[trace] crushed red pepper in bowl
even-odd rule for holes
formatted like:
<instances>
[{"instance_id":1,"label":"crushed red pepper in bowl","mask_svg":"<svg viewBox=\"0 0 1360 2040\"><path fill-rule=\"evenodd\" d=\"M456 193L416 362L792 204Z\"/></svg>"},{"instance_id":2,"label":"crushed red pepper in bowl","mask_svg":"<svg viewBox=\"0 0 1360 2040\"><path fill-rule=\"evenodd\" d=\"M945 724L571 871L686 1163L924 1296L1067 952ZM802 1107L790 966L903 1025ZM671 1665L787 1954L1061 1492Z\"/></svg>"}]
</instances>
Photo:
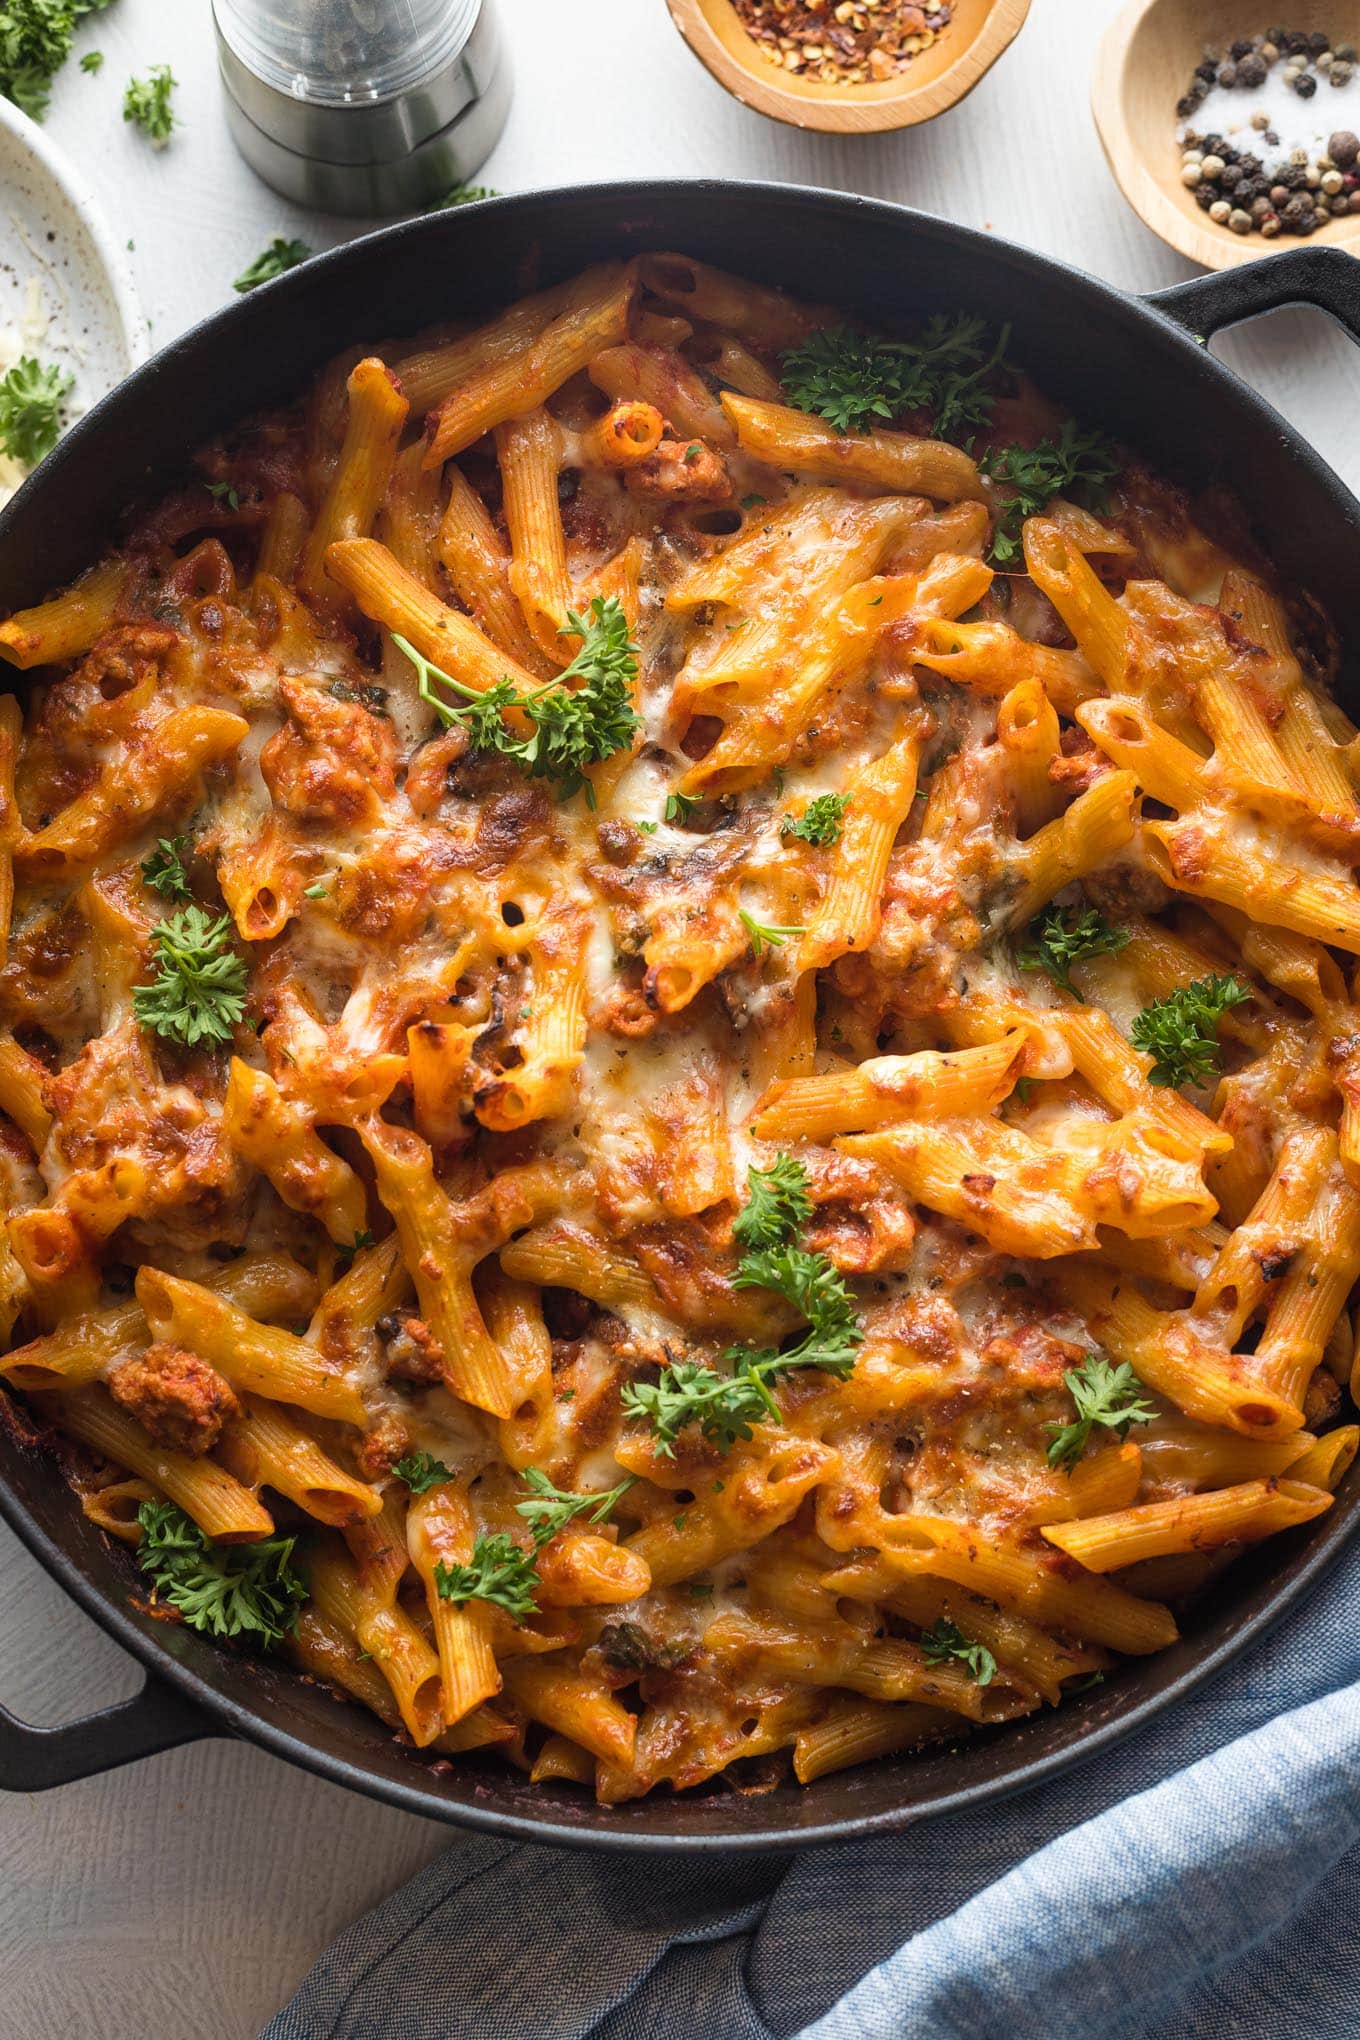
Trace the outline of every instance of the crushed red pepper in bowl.
<instances>
[{"instance_id":1,"label":"crushed red pepper in bowl","mask_svg":"<svg viewBox=\"0 0 1360 2040\"><path fill-rule=\"evenodd\" d=\"M882 82L904 73L916 57L934 45L952 18L951 0L845 0L731 0L735 11L748 33L771 62L795 76L824 84L862 84Z\"/></svg>"}]
</instances>

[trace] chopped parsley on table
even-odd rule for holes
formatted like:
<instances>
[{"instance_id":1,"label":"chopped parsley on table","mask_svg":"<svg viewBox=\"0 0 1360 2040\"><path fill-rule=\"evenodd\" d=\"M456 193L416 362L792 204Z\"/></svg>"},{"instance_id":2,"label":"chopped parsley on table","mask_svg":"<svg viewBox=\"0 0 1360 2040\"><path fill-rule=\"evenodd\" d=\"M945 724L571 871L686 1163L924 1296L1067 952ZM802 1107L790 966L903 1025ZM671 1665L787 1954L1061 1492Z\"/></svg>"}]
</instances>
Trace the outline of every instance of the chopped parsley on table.
<instances>
[{"instance_id":1,"label":"chopped parsley on table","mask_svg":"<svg viewBox=\"0 0 1360 2040\"><path fill-rule=\"evenodd\" d=\"M130 78L125 89L123 104L123 120L136 126L157 149L164 149L174 129L179 123L169 103L177 82L167 64L153 66L145 79Z\"/></svg>"},{"instance_id":2,"label":"chopped parsley on table","mask_svg":"<svg viewBox=\"0 0 1360 2040\"><path fill-rule=\"evenodd\" d=\"M60 434L61 406L74 383L71 375L55 366L43 367L35 357L24 355L0 380L0 449L30 468L52 450Z\"/></svg>"},{"instance_id":3,"label":"chopped parsley on table","mask_svg":"<svg viewBox=\"0 0 1360 2040\"><path fill-rule=\"evenodd\" d=\"M233 287L236 292L244 294L274 279L307 260L314 252L310 245L301 240L276 237L234 281Z\"/></svg>"},{"instance_id":4,"label":"chopped parsley on table","mask_svg":"<svg viewBox=\"0 0 1360 2040\"><path fill-rule=\"evenodd\" d=\"M52 80L69 56L76 27L86 16L105 10L111 0L7 0L0 8L0 95L10 100L33 120L41 122L48 108ZM87 59L82 59L82 69L94 68Z\"/></svg>"}]
</instances>

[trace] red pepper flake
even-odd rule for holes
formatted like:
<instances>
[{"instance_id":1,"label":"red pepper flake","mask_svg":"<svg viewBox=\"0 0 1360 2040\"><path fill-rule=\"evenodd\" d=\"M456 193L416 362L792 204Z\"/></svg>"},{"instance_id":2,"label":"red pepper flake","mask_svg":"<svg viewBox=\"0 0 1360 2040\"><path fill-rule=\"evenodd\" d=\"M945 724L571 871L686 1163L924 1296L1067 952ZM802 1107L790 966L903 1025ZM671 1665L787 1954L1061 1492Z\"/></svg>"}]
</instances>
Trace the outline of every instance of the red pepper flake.
<instances>
[{"instance_id":1,"label":"red pepper flake","mask_svg":"<svg viewBox=\"0 0 1360 2040\"><path fill-rule=\"evenodd\" d=\"M736 0L734 0L737 17L771 62L795 76L826 84L868 84L885 81L906 71L914 59L933 46L950 21L956 0Z\"/></svg>"}]
</instances>

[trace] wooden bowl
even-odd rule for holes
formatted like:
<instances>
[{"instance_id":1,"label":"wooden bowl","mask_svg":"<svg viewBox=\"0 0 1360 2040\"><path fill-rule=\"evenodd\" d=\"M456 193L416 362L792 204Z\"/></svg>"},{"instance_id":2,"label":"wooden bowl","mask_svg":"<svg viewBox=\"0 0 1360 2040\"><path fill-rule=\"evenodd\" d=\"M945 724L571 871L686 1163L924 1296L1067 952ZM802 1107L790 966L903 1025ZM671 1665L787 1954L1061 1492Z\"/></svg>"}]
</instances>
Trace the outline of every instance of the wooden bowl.
<instances>
[{"instance_id":1,"label":"wooden bowl","mask_svg":"<svg viewBox=\"0 0 1360 2040\"><path fill-rule=\"evenodd\" d=\"M965 97L1019 33L1029 11L1030 0L955 0L953 19L936 43L913 59L906 72L882 83L853 85L815 83L779 69L747 33L730 0L666 0L670 13L686 42L712 75L741 103L791 126L835 133L865 133L905 128L932 119Z\"/></svg>"},{"instance_id":2,"label":"wooden bowl","mask_svg":"<svg viewBox=\"0 0 1360 2040\"><path fill-rule=\"evenodd\" d=\"M1106 156L1120 190L1146 225L1176 250L1205 267L1222 270L1304 242L1293 236L1238 235L1208 220L1180 179L1181 153L1175 138L1177 101L1184 94L1206 44L1223 50L1237 37L1262 33L1269 17L1283 19L1292 30L1321 31L1360 45L1360 7L1355 0L1293 0L1268 12L1259 0L1132 0L1107 30L1100 46L1092 86L1092 110ZM1360 254L1360 214L1331 219L1308 239L1313 244L1331 244ZM1334 125L1357 126L1356 102L1348 92ZM1319 97L1331 90L1323 83Z\"/></svg>"}]
</instances>

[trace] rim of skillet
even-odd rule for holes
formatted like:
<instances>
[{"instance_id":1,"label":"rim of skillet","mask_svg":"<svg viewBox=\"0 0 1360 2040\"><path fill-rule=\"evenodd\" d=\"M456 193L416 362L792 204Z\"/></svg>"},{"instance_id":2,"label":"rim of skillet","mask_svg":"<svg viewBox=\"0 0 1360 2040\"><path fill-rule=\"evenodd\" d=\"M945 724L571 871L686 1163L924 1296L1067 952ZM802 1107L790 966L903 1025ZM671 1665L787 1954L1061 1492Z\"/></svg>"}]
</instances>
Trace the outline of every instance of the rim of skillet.
<instances>
[{"instance_id":1,"label":"rim of skillet","mask_svg":"<svg viewBox=\"0 0 1360 2040\"><path fill-rule=\"evenodd\" d=\"M767 1853L872 1838L1034 1788L1089 1759L1121 1740L1225 1667L1311 1592L1341 1555L1360 1518L1359 1496L1327 1518L1280 1588L1254 1587L1263 1603L1159 1688L1047 1755L1019 1759L1011 1772L984 1778L907 1805L748 1832L679 1833L559 1823L551 1800L539 1817L492 1804L447 1800L430 1789L413 1763L411 1783L369 1771L360 1757L334 1755L280 1727L264 1713L221 1691L136 1625L127 1610L82 1573L71 1552L41 1527L20 1497L0 1482L0 1515L66 1593L147 1669L204 1711L209 1736L217 1726L323 1778L410 1812L460 1828L542 1845L637 1853ZM1047 279L1051 274L1133 328L1153 321L1160 339L1172 343L1186 372L1206 387L1228 387L1264 429L1283 437L1289 453L1334 500L1337 510L1360 531L1360 503L1328 463L1263 396L1157 305L1057 258L890 201L762 180L706 179L605 180L576 188L551 187L478 202L470 211L568 211L602 201L644 206L651 200L746 193L787 210L873 217L884 226L900 225L917 237L963 247L980 261ZM38 492L55 487L101 426L116 424L120 405L170 357L204 351L234 327L264 320L267 306L284 316L290 297L302 297L320 267L341 268L377 240L397 250L449 233L463 208L381 226L311 258L270 283L209 315L161 348L79 420L0 513L0 545ZM322 359L345 345L347 336L334 332L317 354Z\"/></svg>"}]
</instances>

